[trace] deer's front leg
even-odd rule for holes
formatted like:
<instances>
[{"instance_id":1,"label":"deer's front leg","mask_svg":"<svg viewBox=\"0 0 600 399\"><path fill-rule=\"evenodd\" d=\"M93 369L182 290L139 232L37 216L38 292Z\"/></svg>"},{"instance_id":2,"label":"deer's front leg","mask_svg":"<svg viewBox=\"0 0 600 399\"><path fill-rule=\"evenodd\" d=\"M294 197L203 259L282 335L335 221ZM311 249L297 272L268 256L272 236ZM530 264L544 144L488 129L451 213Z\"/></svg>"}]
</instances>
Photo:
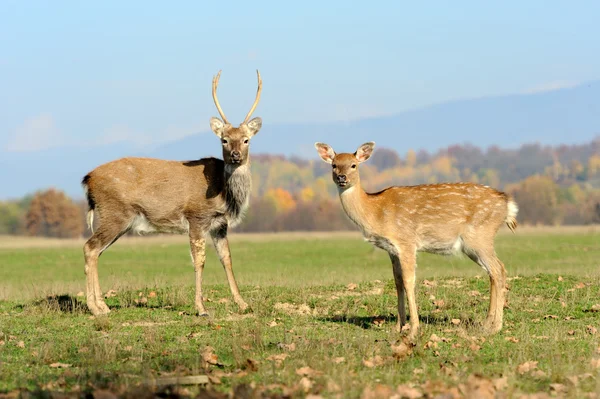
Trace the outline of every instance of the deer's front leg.
<instances>
[{"instance_id":1,"label":"deer's front leg","mask_svg":"<svg viewBox=\"0 0 600 399\"><path fill-rule=\"evenodd\" d=\"M398 314L397 329L400 333L402 326L406 324L405 294L404 285L402 278L402 274L401 265L399 257L395 254L390 253L389 255L392 262L394 279L397 292L398 302Z\"/></svg>"},{"instance_id":2,"label":"deer's front leg","mask_svg":"<svg viewBox=\"0 0 600 399\"><path fill-rule=\"evenodd\" d=\"M195 298L195 306L198 316L208 316L208 312L206 310L203 302L202 283L202 276L205 263L206 254L205 251L205 240L203 232L190 228L190 247L195 273L195 281L196 285Z\"/></svg>"},{"instance_id":3,"label":"deer's front leg","mask_svg":"<svg viewBox=\"0 0 600 399\"><path fill-rule=\"evenodd\" d=\"M413 247L408 246L400 248L399 253L401 274L404 288L405 290L409 309L410 321L410 328L409 339L413 342L416 338L419 326L419 319L417 309L415 289L416 281L416 249Z\"/></svg>"},{"instance_id":4,"label":"deer's front leg","mask_svg":"<svg viewBox=\"0 0 600 399\"><path fill-rule=\"evenodd\" d=\"M227 236L227 226L225 225L215 230L211 231L211 236L218 255L226 273L230 289L234 299L241 312L247 310L248 306L241 296L233 273L231 256Z\"/></svg>"}]
</instances>

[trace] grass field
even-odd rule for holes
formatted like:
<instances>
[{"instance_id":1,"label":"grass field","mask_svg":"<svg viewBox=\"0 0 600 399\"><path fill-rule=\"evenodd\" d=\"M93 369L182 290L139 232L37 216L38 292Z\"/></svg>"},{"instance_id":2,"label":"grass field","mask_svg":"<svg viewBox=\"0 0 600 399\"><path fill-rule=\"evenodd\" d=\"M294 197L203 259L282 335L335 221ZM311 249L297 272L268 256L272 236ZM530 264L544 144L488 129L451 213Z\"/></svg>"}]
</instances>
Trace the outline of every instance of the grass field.
<instances>
[{"instance_id":1,"label":"grass field","mask_svg":"<svg viewBox=\"0 0 600 399\"><path fill-rule=\"evenodd\" d=\"M80 295L85 286L81 242L0 238L0 393L20 390L73 392L76 397L103 389L136 398L156 378L167 376L208 375L208 385L179 387L179 394L193 396L206 388L215 395L236 390L236 397L246 394L301 397L311 394L326 397L432 397L441 392L453 397L518 397L523 394L538 393L563 397L599 397L600 387L600 231L596 228L570 229L524 229L515 234L500 233L496 250L506 265L510 279L504 328L498 335L485 336L477 326L487 314L489 282L481 269L467 259L419 255L418 300L422 328L416 346L404 345L400 334L394 332L396 297L388 255L363 242L356 233L238 235L231 238L234 269L244 297L253 311L240 315L228 292L225 276L213 250L208 252L205 282L209 319L193 316L193 270L185 237L154 237L121 240L100 258L100 282L112 311L108 317L91 317Z\"/></svg>"}]
</instances>

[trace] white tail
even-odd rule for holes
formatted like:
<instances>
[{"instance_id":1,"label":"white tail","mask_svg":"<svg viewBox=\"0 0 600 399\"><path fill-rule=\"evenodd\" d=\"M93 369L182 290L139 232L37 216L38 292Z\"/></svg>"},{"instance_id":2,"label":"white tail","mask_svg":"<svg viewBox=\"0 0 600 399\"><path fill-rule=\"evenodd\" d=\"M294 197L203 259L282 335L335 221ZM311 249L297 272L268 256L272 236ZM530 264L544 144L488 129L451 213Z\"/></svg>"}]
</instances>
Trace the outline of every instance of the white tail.
<instances>
[{"instance_id":1,"label":"white tail","mask_svg":"<svg viewBox=\"0 0 600 399\"><path fill-rule=\"evenodd\" d=\"M374 148L374 142L362 144L355 153L335 153L331 147L322 143L315 144L320 157L332 166L332 177L338 188L342 206L348 216L362 231L365 238L376 246L387 251L392 262L398 298L398 329L406 323L404 296L406 292L409 309L411 330L410 337L414 339L418 329L419 322L415 297L415 286L416 252L421 251L446 255L462 252L479 265L489 274L491 286L490 305L484 326L488 332L497 332L502 328L505 284L506 278L504 265L495 254L494 237L503 222L514 232L517 225L518 206L509 195L489 187L471 183L454 183L398 187L391 187L374 194L366 193L361 187L358 166L370 157Z\"/></svg>"},{"instance_id":2,"label":"white tail","mask_svg":"<svg viewBox=\"0 0 600 399\"><path fill-rule=\"evenodd\" d=\"M247 206L251 190L251 178L249 164L249 141L260 129L263 123L260 118L249 119L259 101L262 85L261 77L257 70L258 84L256 99L244 121L239 127L233 127L227 120L218 100L217 89L220 73L213 78L212 90L214 102L223 120L212 118L210 124L213 131L219 138L222 146L223 160L211 158L182 162L143 158L124 158L101 165L86 175L82 182L89 206L87 217L88 226L92 229L95 214L99 222L96 230L84 246L88 307L94 315L108 313L109 309L103 300L98 278L98 257L121 236L131 230L141 233L152 232L188 233L196 278L195 308L200 315L207 314L203 301L202 290L202 277L205 259L205 235L210 234L227 276L231 292L240 309L244 311L248 306L241 296L234 276L227 237L228 228L238 223L241 219Z\"/></svg>"}]
</instances>

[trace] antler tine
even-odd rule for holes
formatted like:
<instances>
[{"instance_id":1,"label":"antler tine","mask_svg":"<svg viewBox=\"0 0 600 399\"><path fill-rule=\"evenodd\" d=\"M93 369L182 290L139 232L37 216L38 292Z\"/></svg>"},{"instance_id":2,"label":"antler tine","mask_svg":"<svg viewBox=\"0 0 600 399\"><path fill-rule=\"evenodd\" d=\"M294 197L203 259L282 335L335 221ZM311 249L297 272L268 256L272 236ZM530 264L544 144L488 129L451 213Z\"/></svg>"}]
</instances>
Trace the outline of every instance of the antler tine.
<instances>
[{"instance_id":1,"label":"antler tine","mask_svg":"<svg viewBox=\"0 0 600 399\"><path fill-rule=\"evenodd\" d=\"M213 77L212 88L212 94L214 102L219 113L222 119L225 124L229 124L229 123L219 103L217 95L217 87L219 82L221 71L222 70L220 70L217 75Z\"/></svg>"},{"instance_id":2,"label":"antler tine","mask_svg":"<svg viewBox=\"0 0 600 399\"><path fill-rule=\"evenodd\" d=\"M243 123L249 122L248 121L256 108L259 102L262 88L262 80L259 71L257 70L258 83L258 87L257 91L256 98L252 107L246 116Z\"/></svg>"}]
</instances>

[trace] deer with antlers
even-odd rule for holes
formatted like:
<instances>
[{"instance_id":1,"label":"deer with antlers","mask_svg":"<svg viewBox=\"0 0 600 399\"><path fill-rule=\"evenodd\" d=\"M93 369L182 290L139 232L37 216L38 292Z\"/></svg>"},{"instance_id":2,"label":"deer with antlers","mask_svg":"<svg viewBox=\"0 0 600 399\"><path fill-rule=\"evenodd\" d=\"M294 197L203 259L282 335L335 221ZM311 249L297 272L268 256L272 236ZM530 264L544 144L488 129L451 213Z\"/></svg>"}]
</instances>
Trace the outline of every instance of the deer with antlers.
<instances>
[{"instance_id":1,"label":"deer with antlers","mask_svg":"<svg viewBox=\"0 0 600 399\"><path fill-rule=\"evenodd\" d=\"M409 339L415 340L419 325L415 295L416 255L418 251L447 255L462 252L484 269L490 277L490 302L487 317L483 326L487 332L494 333L502 329L506 275L504 266L494 251L494 238L501 225L505 223L513 233L516 226L517 205L509 195L486 186L470 183L448 183L387 188L377 193L366 193L361 186L358 165L371 157L375 143L369 142L360 146L355 153L336 153L328 144L315 143L319 156L332 166L333 181L337 185L342 206L347 215L361 230L366 240L388 252L392 265L398 299L398 331L406 324L404 296L407 297L410 320Z\"/></svg>"},{"instance_id":2,"label":"deer with antlers","mask_svg":"<svg viewBox=\"0 0 600 399\"><path fill-rule=\"evenodd\" d=\"M110 310L103 300L98 277L98 257L123 234L131 230L139 233L158 232L188 233L193 264L195 271L195 307L198 315L208 315L203 302L202 277L205 260L205 237L209 233L225 271L233 298L241 311L248 308L239 291L232 268L232 262L227 236L228 229L239 223L248 205L251 189L251 176L249 164L249 142L262 126L261 117L249 119L259 103L262 87L261 74L257 71L258 87L254 103L242 123L237 127L231 126L219 104L217 94L220 72L213 78L212 87L213 100L222 119L214 117L210 120L211 130L221 139L223 159L209 158L184 162L132 157L116 160L99 166L86 175L82 182L88 201L88 224L92 230L95 215L99 223L91 238L84 244L87 306L94 315L107 314Z\"/></svg>"}]
</instances>

